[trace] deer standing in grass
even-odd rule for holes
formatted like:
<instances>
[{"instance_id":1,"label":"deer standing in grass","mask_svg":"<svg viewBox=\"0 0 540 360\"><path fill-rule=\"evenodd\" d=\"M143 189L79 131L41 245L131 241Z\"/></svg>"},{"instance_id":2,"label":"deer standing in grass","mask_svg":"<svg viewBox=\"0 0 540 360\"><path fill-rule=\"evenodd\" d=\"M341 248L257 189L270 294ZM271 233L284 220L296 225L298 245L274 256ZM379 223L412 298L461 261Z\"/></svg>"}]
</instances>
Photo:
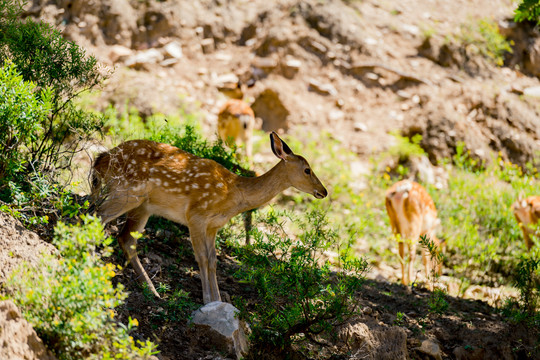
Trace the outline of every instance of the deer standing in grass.
<instances>
[{"instance_id":1,"label":"deer standing in grass","mask_svg":"<svg viewBox=\"0 0 540 360\"><path fill-rule=\"evenodd\" d=\"M435 244L437 248L440 248L440 241L435 235L436 228L440 222L437 216L437 212L433 200L427 192L424 187L417 183L409 180L404 180L396 183L387 190L386 195L386 207L394 235L398 236L399 246L399 254L401 259L402 281L403 285L409 285L413 274L413 270L416 253L417 242L421 235L425 235ZM434 264L427 249L422 248L422 261L424 265L427 279L429 276L432 268ZM441 272L441 265L439 264L436 270L440 275ZM405 257L405 246L407 246L408 254L408 258ZM407 271L404 269L407 265Z\"/></svg>"},{"instance_id":2,"label":"deer standing in grass","mask_svg":"<svg viewBox=\"0 0 540 360\"><path fill-rule=\"evenodd\" d=\"M195 257L199 266L204 303L221 300L215 271L217 260L215 245L215 234L235 215L260 206L266 203L279 193L291 186L321 199L327 196L327 191L304 158L293 153L284 141L275 133L270 134L272 151L281 161L266 173L258 177L244 177L236 175L212 160L200 158L170 145L144 140L128 141L109 151L99 155L95 161L92 184L94 197L99 196L101 186L105 186L106 196L97 211L104 224L126 213L127 220L118 238L119 243L138 276L147 283L154 295L159 297L149 277L139 261L136 249L136 241L131 232L142 232L150 216L157 215L188 226Z\"/></svg>"},{"instance_id":3,"label":"deer standing in grass","mask_svg":"<svg viewBox=\"0 0 540 360\"><path fill-rule=\"evenodd\" d=\"M540 196L531 196L524 199L521 194L517 201L512 206L512 210L521 229L524 237L527 248L529 250L531 249L534 243L530 236L535 236L539 235L533 225L537 225L540 219Z\"/></svg>"},{"instance_id":4,"label":"deer standing in grass","mask_svg":"<svg viewBox=\"0 0 540 360\"><path fill-rule=\"evenodd\" d=\"M252 159L252 140L255 123L255 116L253 111L250 106L240 99L228 99L225 103L218 114L218 133L220 137L226 144L230 145L234 143L239 144L240 141L244 143L246 157L250 162Z\"/></svg>"}]
</instances>

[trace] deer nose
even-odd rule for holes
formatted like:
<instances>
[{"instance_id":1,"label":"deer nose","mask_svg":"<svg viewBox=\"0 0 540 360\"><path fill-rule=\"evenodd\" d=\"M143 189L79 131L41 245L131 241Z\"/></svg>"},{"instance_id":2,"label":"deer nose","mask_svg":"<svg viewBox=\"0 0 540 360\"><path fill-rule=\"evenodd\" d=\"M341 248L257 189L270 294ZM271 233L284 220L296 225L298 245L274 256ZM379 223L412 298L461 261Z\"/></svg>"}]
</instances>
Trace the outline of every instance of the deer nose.
<instances>
[{"instance_id":1,"label":"deer nose","mask_svg":"<svg viewBox=\"0 0 540 360\"><path fill-rule=\"evenodd\" d=\"M317 199L321 199L325 198L328 194L327 190L324 188L321 190L323 191L315 190L314 195Z\"/></svg>"}]
</instances>

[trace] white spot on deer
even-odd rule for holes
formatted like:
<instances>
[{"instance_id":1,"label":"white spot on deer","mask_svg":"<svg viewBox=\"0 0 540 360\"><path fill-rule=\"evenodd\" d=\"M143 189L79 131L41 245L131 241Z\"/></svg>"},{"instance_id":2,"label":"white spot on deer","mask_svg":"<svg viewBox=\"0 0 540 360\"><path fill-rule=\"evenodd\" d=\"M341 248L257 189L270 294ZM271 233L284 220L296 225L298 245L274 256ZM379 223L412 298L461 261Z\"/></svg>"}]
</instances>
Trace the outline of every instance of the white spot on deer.
<instances>
[{"instance_id":1,"label":"white spot on deer","mask_svg":"<svg viewBox=\"0 0 540 360\"><path fill-rule=\"evenodd\" d=\"M161 156L161 153L157 151L155 152L154 153L154 157L156 157L156 158Z\"/></svg>"},{"instance_id":2,"label":"white spot on deer","mask_svg":"<svg viewBox=\"0 0 540 360\"><path fill-rule=\"evenodd\" d=\"M194 189L198 189L199 187L200 186L196 183L193 183L192 185Z\"/></svg>"},{"instance_id":3,"label":"white spot on deer","mask_svg":"<svg viewBox=\"0 0 540 360\"><path fill-rule=\"evenodd\" d=\"M181 182L181 180L176 180L175 182L176 184L180 184Z\"/></svg>"},{"instance_id":4,"label":"white spot on deer","mask_svg":"<svg viewBox=\"0 0 540 360\"><path fill-rule=\"evenodd\" d=\"M217 189L218 188L220 188L224 187L224 184L220 182L216 184Z\"/></svg>"},{"instance_id":5,"label":"white spot on deer","mask_svg":"<svg viewBox=\"0 0 540 360\"><path fill-rule=\"evenodd\" d=\"M132 159L131 161L132 162L130 163L135 165L137 163L136 160Z\"/></svg>"},{"instance_id":6,"label":"white spot on deer","mask_svg":"<svg viewBox=\"0 0 540 360\"><path fill-rule=\"evenodd\" d=\"M150 173L153 173L157 171L158 170L154 168L150 168Z\"/></svg>"},{"instance_id":7,"label":"white spot on deer","mask_svg":"<svg viewBox=\"0 0 540 360\"><path fill-rule=\"evenodd\" d=\"M157 178L152 178L151 181L153 182L158 186L162 185L161 184L161 179Z\"/></svg>"},{"instance_id":8,"label":"white spot on deer","mask_svg":"<svg viewBox=\"0 0 540 360\"><path fill-rule=\"evenodd\" d=\"M136 147L138 146L138 142L133 142L133 146Z\"/></svg>"},{"instance_id":9,"label":"white spot on deer","mask_svg":"<svg viewBox=\"0 0 540 360\"><path fill-rule=\"evenodd\" d=\"M188 184L185 188L185 191L189 191L190 190L190 186Z\"/></svg>"},{"instance_id":10,"label":"white spot on deer","mask_svg":"<svg viewBox=\"0 0 540 360\"><path fill-rule=\"evenodd\" d=\"M208 201L206 201L202 204L202 208L205 209L208 207Z\"/></svg>"},{"instance_id":11,"label":"white spot on deer","mask_svg":"<svg viewBox=\"0 0 540 360\"><path fill-rule=\"evenodd\" d=\"M210 183L206 183L204 187L206 189L208 189L210 187Z\"/></svg>"},{"instance_id":12,"label":"white spot on deer","mask_svg":"<svg viewBox=\"0 0 540 360\"><path fill-rule=\"evenodd\" d=\"M142 170L143 173L147 172L147 168L143 166L141 170Z\"/></svg>"},{"instance_id":13,"label":"white spot on deer","mask_svg":"<svg viewBox=\"0 0 540 360\"><path fill-rule=\"evenodd\" d=\"M203 197L203 198L208 196L210 194L206 192L204 193L203 193L201 197Z\"/></svg>"},{"instance_id":14,"label":"white spot on deer","mask_svg":"<svg viewBox=\"0 0 540 360\"><path fill-rule=\"evenodd\" d=\"M162 184L166 187L170 186L168 185L170 184L166 181Z\"/></svg>"}]
</instances>

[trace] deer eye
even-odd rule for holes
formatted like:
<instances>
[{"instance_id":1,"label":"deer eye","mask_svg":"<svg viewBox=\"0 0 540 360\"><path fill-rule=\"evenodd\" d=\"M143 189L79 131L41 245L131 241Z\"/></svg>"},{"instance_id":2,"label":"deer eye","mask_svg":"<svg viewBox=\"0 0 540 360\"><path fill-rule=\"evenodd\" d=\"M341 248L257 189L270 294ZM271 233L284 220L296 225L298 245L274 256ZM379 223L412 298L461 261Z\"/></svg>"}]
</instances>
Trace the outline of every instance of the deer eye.
<instances>
[{"instance_id":1,"label":"deer eye","mask_svg":"<svg viewBox=\"0 0 540 360\"><path fill-rule=\"evenodd\" d=\"M310 175L311 173L311 172L310 168L306 168L304 171L305 174Z\"/></svg>"}]
</instances>

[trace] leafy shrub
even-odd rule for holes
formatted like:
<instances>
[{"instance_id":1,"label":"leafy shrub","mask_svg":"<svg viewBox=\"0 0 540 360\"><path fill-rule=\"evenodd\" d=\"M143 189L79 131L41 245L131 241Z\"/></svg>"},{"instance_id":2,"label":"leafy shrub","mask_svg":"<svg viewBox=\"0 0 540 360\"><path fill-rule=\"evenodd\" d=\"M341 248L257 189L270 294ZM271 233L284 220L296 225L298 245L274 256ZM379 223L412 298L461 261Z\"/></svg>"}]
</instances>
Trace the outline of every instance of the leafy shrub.
<instances>
[{"instance_id":1,"label":"leafy shrub","mask_svg":"<svg viewBox=\"0 0 540 360\"><path fill-rule=\"evenodd\" d=\"M325 344L324 339L332 336L332 329L354 314L357 310L353 295L360 288L367 265L364 260L352 257L348 251L342 251L335 268L321 253L337 244L337 233L329 227L323 212L309 212L299 224L302 233L295 240L285 234L284 221L273 211L262 221L267 228L264 232L256 229L252 233L254 240L253 245L234 248L241 266L236 275L240 280L245 282L256 291L258 299L252 310L248 309L243 299L236 299L235 303L241 310L241 316L247 319L253 329L252 338L255 343L255 354L269 345L278 348L287 353L292 345L307 342L318 345Z\"/></svg>"},{"instance_id":2,"label":"leafy shrub","mask_svg":"<svg viewBox=\"0 0 540 360\"><path fill-rule=\"evenodd\" d=\"M514 284L519 291L520 295L518 300L511 299L507 300L502 313L516 321L524 321L529 324L537 327L540 326L540 251L534 248L531 253L526 255L522 255L514 271Z\"/></svg>"},{"instance_id":3,"label":"leafy shrub","mask_svg":"<svg viewBox=\"0 0 540 360\"><path fill-rule=\"evenodd\" d=\"M0 200L17 207L18 212L25 212L29 209L42 208L52 203L30 202L42 197L38 194L31 193L34 189L43 188L63 190L60 181L61 170L70 168L72 158L76 152L80 150L80 144L100 133L103 123L101 117L76 107L71 100L80 92L96 85L102 77L97 68L96 58L86 56L84 51L72 42L63 38L59 31L45 23L21 18L23 1L13 0L0 0L0 65L2 69L0 88L1 103L0 116L0 144ZM45 180L49 185L45 186L33 184L31 179ZM25 203L23 199L31 201Z\"/></svg>"},{"instance_id":4,"label":"leafy shrub","mask_svg":"<svg viewBox=\"0 0 540 360\"><path fill-rule=\"evenodd\" d=\"M45 122L51 110L51 94L50 89L44 89L39 97L34 83L24 81L22 76L17 71L14 63L8 62L0 70L0 189L5 188L9 180L13 180L16 175L24 170L25 165L28 161L27 156L30 150L27 146L37 140L39 132L43 129L40 124Z\"/></svg>"},{"instance_id":5,"label":"leafy shrub","mask_svg":"<svg viewBox=\"0 0 540 360\"><path fill-rule=\"evenodd\" d=\"M127 295L120 284L115 288L110 280L115 276L114 265L104 263L101 258L111 254L110 238L105 239L102 226L96 218L82 216L82 225L70 226L58 222L53 242L63 256L59 260L52 256L44 256L36 268L22 267L12 275L7 284L7 288L11 296L22 309L26 318L34 327L47 346L61 360L82 359L123 359L146 358L153 353L155 345L148 341L144 343L138 341L139 348L128 332L138 323L132 319L127 326L114 322L114 308L121 304Z\"/></svg>"},{"instance_id":6,"label":"leafy shrub","mask_svg":"<svg viewBox=\"0 0 540 360\"><path fill-rule=\"evenodd\" d=\"M540 2L537 0L522 0L519 4L515 11L515 15L514 19L516 22L520 22L526 20L539 22L540 18Z\"/></svg>"}]
</instances>

